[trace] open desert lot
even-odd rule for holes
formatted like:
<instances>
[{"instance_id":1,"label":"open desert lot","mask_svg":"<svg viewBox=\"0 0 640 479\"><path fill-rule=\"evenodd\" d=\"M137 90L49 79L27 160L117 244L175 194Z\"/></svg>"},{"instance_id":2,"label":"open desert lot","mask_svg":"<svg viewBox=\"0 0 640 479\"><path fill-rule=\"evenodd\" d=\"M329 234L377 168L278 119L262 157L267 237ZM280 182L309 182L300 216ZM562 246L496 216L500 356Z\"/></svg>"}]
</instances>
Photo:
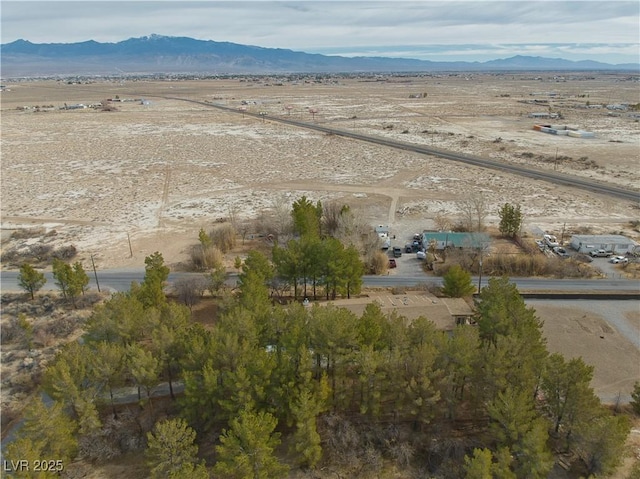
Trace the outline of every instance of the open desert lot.
<instances>
[{"instance_id":1,"label":"open desert lot","mask_svg":"<svg viewBox=\"0 0 640 479\"><path fill-rule=\"evenodd\" d=\"M433 226L434 216L458 217L457 200L472 192L482 192L491 204L489 222L497 223L497 208L505 202L522 204L527 229L535 234L588 227L595 233L623 232L638 237L628 224L639 217L638 205L578 190L340 137L270 121L270 117L280 116L363 133L593 178L631 188L639 185L640 125L636 112L586 106L638 103L638 78L627 75L603 74L568 74L564 76L549 74L424 75L419 77L235 78L211 80L101 80L8 82L2 94L2 227L5 234L13 228L38 225L56 231L55 241L75 245L84 259L93 253L100 267L139 266L147 254L160 249L171 264L183 260L187 246L195 242L198 230L223 217L253 218L282 200L291 202L304 194L314 200L337 200L356 208L372 224L388 224L399 237ZM593 132L596 138L556 136L532 130L534 123L562 124ZM116 112L93 108L59 109L72 106L98 104L107 98L121 100L112 104ZM168 97L209 102L239 109L234 113ZM533 119L530 113L559 111L563 119ZM268 114L261 120L239 111ZM134 255L130 255L127 236L131 241Z\"/></svg>"},{"instance_id":2,"label":"open desert lot","mask_svg":"<svg viewBox=\"0 0 640 479\"><path fill-rule=\"evenodd\" d=\"M498 224L498 208L505 202L521 204L527 233L535 237L545 231L566 237L572 232L621 233L640 240L630 223L640 219L640 205L571 188L274 122L276 116L474 155L596 179L632 189L640 185L640 125L637 110L607 109L606 105L638 105L639 77L622 74L500 74L340 77L181 79L120 79L38 80L7 82L2 92L1 189L3 249L39 241L56 246L74 245L86 265L93 254L97 268L143 267L145 256L160 250L170 266L185 262L201 228L209 229L219 218L253 219L284 202L289 204L303 195L313 200L347 203L372 225L386 224L402 243L415 232L433 228L436 216L459 218L458 201L472 193L482 193L490 204L489 225ZM639 349L611 326L607 312L539 305L551 349L581 355L609 342L608 354L594 356L600 393L610 398L633 385ZM532 130L536 123L560 124L595 133L593 139L556 136ZM637 301L621 312L630 331L640 331ZM11 240L12 231L33 227L34 235ZM534 119L530 113L559 113L562 118ZM191 100L230 107L230 112L183 100ZM625 362L617 377L607 376L617 363ZM120 100L109 103L109 112L99 104L107 99ZM246 114L265 112L262 118Z\"/></svg>"}]
</instances>

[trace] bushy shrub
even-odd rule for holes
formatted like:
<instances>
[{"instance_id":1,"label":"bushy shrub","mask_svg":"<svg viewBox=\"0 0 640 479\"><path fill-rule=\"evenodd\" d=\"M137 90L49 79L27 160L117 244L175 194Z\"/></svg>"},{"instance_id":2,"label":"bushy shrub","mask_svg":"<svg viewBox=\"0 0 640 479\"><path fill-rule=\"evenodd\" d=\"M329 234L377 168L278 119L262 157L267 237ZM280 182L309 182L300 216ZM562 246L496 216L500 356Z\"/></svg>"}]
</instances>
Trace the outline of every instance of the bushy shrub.
<instances>
[{"instance_id":1,"label":"bushy shrub","mask_svg":"<svg viewBox=\"0 0 640 479\"><path fill-rule=\"evenodd\" d=\"M235 247L236 243L236 235L237 233L233 225L229 223L225 223L217 226L208 234L214 244L222 253L226 253Z\"/></svg>"},{"instance_id":2,"label":"bushy shrub","mask_svg":"<svg viewBox=\"0 0 640 479\"><path fill-rule=\"evenodd\" d=\"M387 272L389 263L389 259L387 255L382 251L378 250L371 253L367 259L366 264L366 268L369 274L374 274L379 275L383 274Z\"/></svg>"}]
</instances>

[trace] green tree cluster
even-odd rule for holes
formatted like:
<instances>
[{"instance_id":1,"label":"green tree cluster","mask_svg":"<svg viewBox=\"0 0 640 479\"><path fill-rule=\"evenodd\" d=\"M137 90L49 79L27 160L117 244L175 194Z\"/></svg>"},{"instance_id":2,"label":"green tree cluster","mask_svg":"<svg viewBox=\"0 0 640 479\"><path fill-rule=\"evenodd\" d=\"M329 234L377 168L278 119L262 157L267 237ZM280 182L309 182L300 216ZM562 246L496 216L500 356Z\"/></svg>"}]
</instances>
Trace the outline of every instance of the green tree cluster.
<instances>
[{"instance_id":1,"label":"green tree cluster","mask_svg":"<svg viewBox=\"0 0 640 479\"><path fill-rule=\"evenodd\" d=\"M276 245L272 252L273 260L277 277L293 288L294 298L313 296L317 300L319 288L327 299L335 299L338 294L348 298L353 294L358 294L361 289L364 266L355 247L351 246L345 248L341 242L334 238L326 238L322 239L305 237L298 240L291 240L285 248Z\"/></svg>"},{"instance_id":2,"label":"green tree cluster","mask_svg":"<svg viewBox=\"0 0 640 479\"><path fill-rule=\"evenodd\" d=\"M75 309L76 305L76 301L79 295L84 294L89 283L89 278L81 263L77 262L72 265L56 258L53 262L53 274L56 284L60 289L65 299L70 299Z\"/></svg>"},{"instance_id":3,"label":"green tree cluster","mask_svg":"<svg viewBox=\"0 0 640 479\"><path fill-rule=\"evenodd\" d=\"M509 203L505 203L500 209L498 213L500 218L499 230L503 236L513 238L518 235L521 229L523 221L523 216L520 205L513 205Z\"/></svg>"},{"instance_id":4,"label":"green tree cluster","mask_svg":"<svg viewBox=\"0 0 640 479\"><path fill-rule=\"evenodd\" d=\"M155 295L140 295L143 287L115 295L98 307L87 321L84 343L73 343L62 350L43 374L43 385L61 412L72 441L66 440L69 458L74 456L74 441L101 427L96 403L107 404L115 389L123 385L139 386L141 403L150 414L154 412L150 397L158 382L182 380L185 390L175 403L180 417L159 423L147 437L149 465L155 477L206 477L206 467L196 459L196 440L224 429L215 447L216 461L212 471L222 477L280 477L287 472L277 455L281 434L287 432L291 463L310 468L322 466L328 444L346 444L365 461L378 464L376 444L370 442L358 445L357 432L343 429L348 437L328 438L319 421L327 417L356 418L363 424L410 425L417 438L429 437L444 424L463 416L480 432L459 471L467 477L545 478L553 464L550 441L576 453L588 473L606 475L616 467L629 424L603 408L589 386L593 369L579 360L548 353L542 333L542 322L507 278L492 278L478 296L476 326L459 326L449 334L439 330L425 316L410 321L396 313L386 314L373 302L359 315L330 304L306 307L295 302L286 306L272 305L268 285L277 271L262 253L251 252L243 263L238 294L207 329L191 322L188 309ZM27 435L19 444L26 455L45 449L35 437ZM150 281L158 286L166 275L149 273ZM151 267L164 271L161 261ZM158 303L144 303L155 296ZM417 443L412 448L430 447Z\"/></svg>"}]
</instances>

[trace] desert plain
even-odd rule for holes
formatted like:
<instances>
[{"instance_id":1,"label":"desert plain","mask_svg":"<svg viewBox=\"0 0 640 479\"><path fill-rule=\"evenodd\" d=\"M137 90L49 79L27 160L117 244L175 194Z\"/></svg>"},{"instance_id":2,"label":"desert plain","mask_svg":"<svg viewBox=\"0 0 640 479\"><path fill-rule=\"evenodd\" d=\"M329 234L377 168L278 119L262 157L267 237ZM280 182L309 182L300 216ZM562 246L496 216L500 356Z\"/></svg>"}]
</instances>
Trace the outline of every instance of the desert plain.
<instances>
[{"instance_id":1,"label":"desert plain","mask_svg":"<svg viewBox=\"0 0 640 479\"><path fill-rule=\"evenodd\" d=\"M313 201L336 201L349 206L373 226L386 224L401 244L414 233L436 228L436 217L448 217L453 223L460 217L459 200L479 192L489 201L488 225L498 225L498 208L506 202L520 205L525 216L523 232L533 238L547 232L568 238L572 232L627 235L638 241L640 235L632 223L640 219L639 204L571 188L283 124L272 120L280 117L519 164L598 180L636 190L640 184L640 112L619 107L638 104L639 78L635 73L536 73L325 76L190 78L90 78L5 81L1 97L1 212L3 250L44 242L56 246L75 245L79 260L88 265L92 255L98 268L142 268L146 256L158 250L174 270L188 261L190 247L198 242L198 231L230 216L248 221L305 195ZM551 350L566 351L595 366L594 386L605 396L626 395L640 376L640 348L606 319L608 312L586 305L538 305ZM558 136L532 130L538 123L562 125L595 133L593 139ZM636 300L610 306L640 335L640 312ZM34 230L32 237L12 238L14 230ZM202 103L229 107L234 111L222 111ZM116 99L106 112L100 102ZM558 118L531 118L541 112Z\"/></svg>"}]
</instances>

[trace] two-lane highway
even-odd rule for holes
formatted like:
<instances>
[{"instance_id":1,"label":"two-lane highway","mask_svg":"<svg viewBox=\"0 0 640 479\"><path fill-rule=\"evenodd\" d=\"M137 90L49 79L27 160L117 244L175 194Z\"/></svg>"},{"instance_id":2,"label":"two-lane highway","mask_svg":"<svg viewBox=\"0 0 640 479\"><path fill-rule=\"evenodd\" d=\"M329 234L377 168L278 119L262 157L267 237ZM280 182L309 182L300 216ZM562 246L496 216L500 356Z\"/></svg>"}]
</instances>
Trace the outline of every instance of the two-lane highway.
<instances>
[{"instance_id":1,"label":"two-lane highway","mask_svg":"<svg viewBox=\"0 0 640 479\"><path fill-rule=\"evenodd\" d=\"M629 293L640 293L640 282L636 280L618 279L573 279L529 278L511 278L512 283L516 285L521 292L544 292L567 293L571 292L584 293L608 292ZM141 282L144 277L144 269L112 269L97 271L98 281L101 289L114 292L121 291L128 291L132 282ZM372 276L368 275L363 278L364 287L409 287L429 284L442 285L442 278L423 275L402 276L396 275ZM20 291L17 279L18 271L0 271L0 288L1 292ZM170 274L167 288L178 279L203 277L202 273L175 272ZM57 290L53 277L50 272L45 272L46 283L42 291ZM237 283L237 275L229 274L226 283L232 286ZM90 277L90 288L97 288L93 272L88 272ZM483 286L487 284L487 280L484 276L481 282ZM473 281L476 285L479 279L475 277Z\"/></svg>"}]
</instances>

